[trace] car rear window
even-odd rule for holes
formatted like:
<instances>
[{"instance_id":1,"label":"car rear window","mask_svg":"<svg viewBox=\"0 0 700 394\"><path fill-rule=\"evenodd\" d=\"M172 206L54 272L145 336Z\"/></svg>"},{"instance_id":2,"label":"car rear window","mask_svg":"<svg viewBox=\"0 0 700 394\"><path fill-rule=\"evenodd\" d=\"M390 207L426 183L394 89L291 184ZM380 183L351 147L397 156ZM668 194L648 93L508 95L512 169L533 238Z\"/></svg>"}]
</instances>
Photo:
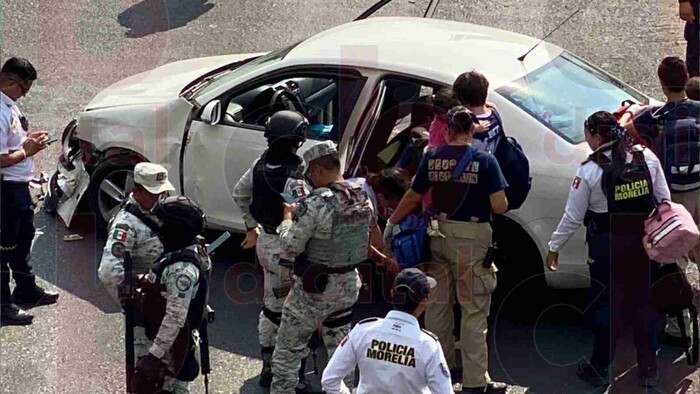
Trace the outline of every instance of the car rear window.
<instances>
[{"instance_id":1,"label":"car rear window","mask_svg":"<svg viewBox=\"0 0 700 394\"><path fill-rule=\"evenodd\" d=\"M511 83L496 90L501 95L534 117L540 122L558 134L567 141L577 145L585 140L583 125L585 119L591 114L600 110L615 111L625 99L645 104L649 102L645 96L611 76L593 67L569 53L564 52L544 66Z\"/></svg>"}]
</instances>

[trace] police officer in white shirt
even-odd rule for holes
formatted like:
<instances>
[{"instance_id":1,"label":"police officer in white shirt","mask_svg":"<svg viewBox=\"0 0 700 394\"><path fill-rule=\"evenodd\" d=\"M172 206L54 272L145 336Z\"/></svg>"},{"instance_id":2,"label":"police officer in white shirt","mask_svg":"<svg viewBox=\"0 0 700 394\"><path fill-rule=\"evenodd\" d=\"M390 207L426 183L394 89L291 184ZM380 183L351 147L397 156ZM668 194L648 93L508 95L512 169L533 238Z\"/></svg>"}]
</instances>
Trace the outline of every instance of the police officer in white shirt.
<instances>
[{"instance_id":1,"label":"police officer in white shirt","mask_svg":"<svg viewBox=\"0 0 700 394\"><path fill-rule=\"evenodd\" d=\"M360 378L357 394L400 393L404 394L421 393L453 393L450 373L438 339L434 334L420 328L417 318L425 311L430 291L437 282L416 268L407 268L400 272L395 280L392 292L394 310L389 312L385 319L373 318L362 320L340 343L324 371L322 379L323 389L329 394L350 394L349 390L342 379L354 371L355 366L359 366Z\"/></svg>"},{"instance_id":2,"label":"police officer in white shirt","mask_svg":"<svg viewBox=\"0 0 700 394\"><path fill-rule=\"evenodd\" d=\"M28 132L28 122L14 102L27 94L37 76L36 71L29 61L19 58L10 58L0 70L0 266L1 272L0 291L0 315L3 325L23 325L32 323L33 316L22 309L18 305L38 306L55 303L58 297L57 293L47 291L36 285L35 277L29 264L31 247L35 232L33 224L33 206L29 190L29 181L33 179L33 156L47 147L47 132ZM15 292L10 296L10 268L16 284Z\"/></svg>"}]
</instances>

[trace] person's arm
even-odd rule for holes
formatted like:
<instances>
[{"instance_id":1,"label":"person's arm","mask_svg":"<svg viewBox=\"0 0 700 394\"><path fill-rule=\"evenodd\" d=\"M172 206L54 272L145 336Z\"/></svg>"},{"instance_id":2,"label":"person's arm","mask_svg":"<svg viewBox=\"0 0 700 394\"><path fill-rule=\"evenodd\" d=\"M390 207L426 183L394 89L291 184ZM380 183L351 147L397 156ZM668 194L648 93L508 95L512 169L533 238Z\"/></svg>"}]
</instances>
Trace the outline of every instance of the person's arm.
<instances>
[{"instance_id":1,"label":"person's arm","mask_svg":"<svg viewBox=\"0 0 700 394\"><path fill-rule=\"evenodd\" d=\"M490 204L492 212L496 214L504 214L508 209L508 202L505 193L505 189L508 185L508 184L497 161L494 156L490 155L488 157L488 164L484 170L489 172L487 177L488 181L488 188Z\"/></svg>"},{"instance_id":2,"label":"person's arm","mask_svg":"<svg viewBox=\"0 0 700 394\"><path fill-rule=\"evenodd\" d=\"M591 192L591 188L589 182L583 177L583 165L578 170L570 188L569 195L566 204L564 214L556 230L552 235L548 245L550 252L557 253L561 248L583 223L584 218L587 210Z\"/></svg>"},{"instance_id":3,"label":"person's arm","mask_svg":"<svg viewBox=\"0 0 700 394\"><path fill-rule=\"evenodd\" d=\"M318 196L313 195L308 198L301 200L295 209L288 204L285 204L284 219L278 227L277 230L281 244L282 253L286 256L295 257L304 252L307 244L314 234L317 226L316 221L316 214L314 205L319 205ZM292 220L292 212L295 212L295 221Z\"/></svg>"},{"instance_id":4,"label":"person's arm","mask_svg":"<svg viewBox=\"0 0 700 394\"><path fill-rule=\"evenodd\" d=\"M665 200L671 200L671 195L667 181L660 162L656 155L648 149L645 149L644 154L650 172L652 183L653 194L657 202Z\"/></svg>"},{"instance_id":5,"label":"person's arm","mask_svg":"<svg viewBox=\"0 0 700 394\"><path fill-rule=\"evenodd\" d=\"M693 8L690 0L679 0L679 18L686 22L693 23L695 20L695 16Z\"/></svg>"},{"instance_id":6,"label":"person's arm","mask_svg":"<svg viewBox=\"0 0 700 394\"><path fill-rule=\"evenodd\" d=\"M394 224L400 223L403 219L416 209L421 206L422 200L422 194L418 193L412 189L408 189L410 190L404 195L396 209L387 222Z\"/></svg>"},{"instance_id":7,"label":"person's arm","mask_svg":"<svg viewBox=\"0 0 700 394\"><path fill-rule=\"evenodd\" d=\"M432 394L438 394L453 393L451 378L443 352L440 346L437 346L431 358L426 365L426 379L428 388Z\"/></svg>"},{"instance_id":8,"label":"person's arm","mask_svg":"<svg viewBox=\"0 0 700 394\"><path fill-rule=\"evenodd\" d=\"M188 310L191 302L195 295L195 285L199 279L199 271L192 263L186 262L177 262L165 268L161 278L161 282L166 288L166 307L165 314L149 352L149 353L161 360L165 354L171 352L173 343L182 328L186 322Z\"/></svg>"},{"instance_id":9,"label":"person's arm","mask_svg":"<svg viewBox=\"0 0 700 394\"><path fill-rule=\"evenodd\" d=\"M34 138L28 138L23 142L23 146L21 149L11 152L8 151L4 145L0 151L4 151L7 153L0 154L0 168L4 168L13 166L23 161L27 158L35 155L40 151L48 147L45 143L46 139L45 135Z\"/></svg>"},{"instance_id":10,"label":"person's arm","mask_svg":"<svg viewBox=\"0 0 700 394\"><path fill-rule=\"evenodd\" d=\"M251 166L238 181L233 189L232 196L236 204L242 213L242 217L244 221L247 230L246 237L241 245L245 249L255 246L258 233L258 224L255 220L250 212L250 207L253 200L253 170L259 159L256 159Z\"/></svg>"},{"instance_id":11,"label":"person's arm","mask_svg":"<svg viewBox=\"0 0 700 394\"><path fill-rule=\"evenodd\" d=\"M126 212L119 212L113 221L108 233L99 268L98 269L98 276L110 295L119 302L117 287L124 281L124 271L123 260L125 252L131 252L135 243L136 237L136 231L125 219Z\"/></svg>"},{"instance_id":12,"label":"person's arm","mask_svg":"<svg viewBox=\"0 0 700 394\"><path fill-rule=\"evenodd\" d=\"M357 364L357 360L352 339L354 336L352 330L339 344L328 363L322 375L322 386L326 393L331 394L349 394L351 393L347 386L344 384L343 379L351 373Z\"/></svg>"}]
</instances>

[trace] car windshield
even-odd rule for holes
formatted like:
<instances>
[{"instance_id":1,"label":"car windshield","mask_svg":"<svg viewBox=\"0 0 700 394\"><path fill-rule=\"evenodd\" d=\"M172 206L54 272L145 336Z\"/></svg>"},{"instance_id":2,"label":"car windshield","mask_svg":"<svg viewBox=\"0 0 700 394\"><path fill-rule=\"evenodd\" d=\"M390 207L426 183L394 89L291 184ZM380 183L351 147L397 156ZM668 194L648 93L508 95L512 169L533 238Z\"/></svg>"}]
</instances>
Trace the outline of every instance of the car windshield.
<instances>
[{"instance_id":1,"label":"car windshield","mask_svg":"<svg viewBox=\"0 0 700 394\"><path fill-rule=\"evenodd\" d=\"M600 110L615 111L624 100L630 100L647 105L648 100L644 95L568 53L564 52L549 63L524 77L496 90L500 94L528 113L569 142L575 144L585 141L583 125L585 119L592 113Z\"/></svg>"},{"instance_id":2,"label":"car windshield","mask_svg":"<svg viewBox=\"0 0 700 394\"><path fill-rule=\"evenodd\" d=\"M250 73L256 70L277 62L283 59L297 44L296 44L271 52L256 58L245 63L239 67L223 73L217 76L210 82L208 86L200 91L197 95L215 90L223 86L227 86L234 80L242 76Z\"/></svg>"}]
</instances>

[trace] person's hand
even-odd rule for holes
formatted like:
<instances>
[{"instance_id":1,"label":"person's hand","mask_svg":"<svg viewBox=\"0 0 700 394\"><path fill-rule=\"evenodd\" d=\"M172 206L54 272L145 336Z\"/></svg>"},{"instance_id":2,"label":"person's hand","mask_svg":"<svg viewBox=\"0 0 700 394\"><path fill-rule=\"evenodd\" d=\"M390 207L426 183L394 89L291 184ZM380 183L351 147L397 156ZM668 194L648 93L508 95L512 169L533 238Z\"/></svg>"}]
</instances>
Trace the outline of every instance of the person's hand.
<instances>
[{"instance_id":1,"label":"person's hand","mask_svg":"<svg viewBox=\"0 0 700 394\"><path fill-rule=\"evenodd\" d=\"M147 355L139 360L135 367L135 371L134 382L138 392L159 392L162 388L164 384L167 367L165 363L149 352Z\"/></svg>"},{"instance_id":2,"label":"person's hand","mask_svg":"<svg viewBox=\"0 0 700 394\"><path fill-rule=\"evenodd\" d=\"M490 126L490 122L487 120L482 120L477 124L475 125L474 130L475 133L483 132L487 130Z\"/></svg>"},{"instance_id":3,"label":"person's hand","mask_svg":"<svg viewBox=\"0 0 700 394\"><path fill-rule=\"evenodd\" d=\"M26 138L22 145L27 157L33 156L48 146L45 143L47 140L46 136L43 136L35 138L32 137Z\"/></svg>"},{"instance_id":4,"label":"person's hand","mask_svg":"<svg viewBox=\"0 0 700 394\"><path fill-rule=\"evenodd\" d=\"M692 24L695 20L693 9L691 4L690 1L687 1L679 3L679 15L680 19L681 19Z\"/></svg>"},{"instance_id":5,"label":"person's hand","mask_svg":"<svg viewBox=\"0 0 700 394\"><path fill-rule=\"evenodd\" d=\"M549 270L554 271L556 271L558 267L558 261L559 253L557 252L548 251L548 253L546 257L546 264Z\"/></svg>"},{"instance_id":6,"label":"person's hand","mask_svg":"<svg viewBox=\"0 0 700 394\"><path fill-rule=\"evenodd\" d=\"M283 220L291 220L293 217L294 213L296 210L296 204L294 203L290 204L290 203L283 202Z\"/></svg>"},{"instance_id":7,"label":"person's hand","mask_svg":"<svg viewBox=\"0 0 700 394\"><path fill-rule=\"evenodd\" d=\"M44 137L48 138L48 131L32 131L34 132L29 132L27 135L28 138L37 138Z\"/></svg>"},{"instance_id":8,"label":"person's hand","mask_svg":"<svg viewBox=\"0 0 700 394\"><path fill-rule=\"evenodd\" d=\"M395 235L399 233L401 228L397 225L389 221L387 221L386 226L384 230L383 235L384 242L387 247L391 245L391 241Z\"/></svg>"},{"instance_id":9,"label":"person's hand","mask_svg":"<svg viewBox=\"0 0 700 394\"><path fill-rule=\"evenodd\" d=\"M241 244L241 248L245 250L255 247L259 233L259 229L256 227L257 228L252 228L247 231L245 238Z\"/></svg>"}]
</instances>

